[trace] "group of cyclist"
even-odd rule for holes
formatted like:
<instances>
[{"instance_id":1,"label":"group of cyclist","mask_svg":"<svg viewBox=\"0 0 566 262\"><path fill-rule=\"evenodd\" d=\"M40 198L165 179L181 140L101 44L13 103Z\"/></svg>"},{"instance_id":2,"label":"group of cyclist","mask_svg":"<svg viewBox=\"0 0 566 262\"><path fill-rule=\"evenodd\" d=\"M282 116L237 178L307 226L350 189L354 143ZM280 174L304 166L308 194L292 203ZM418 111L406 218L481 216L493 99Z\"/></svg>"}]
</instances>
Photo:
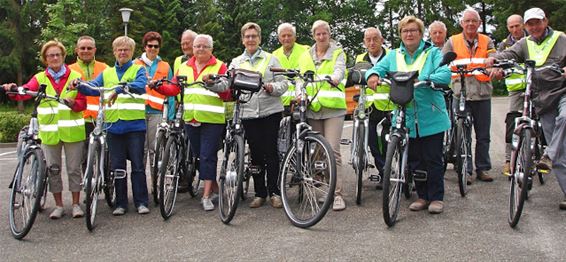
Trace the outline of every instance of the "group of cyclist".
<instances>
[{"instance_id":1,"label":"group of cyclist","mask_svg":"<svg viewBox=\"0 0 566 262\"><path fill-rule=\"evenodd\" d=\"M63 147L65 152L69 189L72 193L72 217L84 216L80 203L81 179L88 134L92 131L98 108L98 96L103 95L82 85L76 79L87 80L89 85L110 87L126 81L130 90L119 88L109 95L106 117L111 171L126 173L126 160L131 162L131 180L134 206L139 214L150 213L146 177L146 161L154 157L155 135L165 103L169 107L175 107L174 96L184 91L184 122L192 150L199 159L199 179L204 180L204 189L201 202L205 210L213 210L215 194L218 190L217 177L217 153L226 122L224 103L232 99L228 79L212 79L211 75L224 74L230 69L245 69L258 72L263 76L263 88L242 105L242 122L251 157L251 164L260 168L253 176L255 196L248 206L255 208L262 206L268 198L274 208L282 208L281 194L278 182L280 166L277 144L279 124L284 114L289 114L292 102L296 97L295 86L283 76L273 74L269 68L299 69L302 73L311 70L319 77L329 77L331 83L321 83L306 89L309 97L316 92L316 98L310 103L307 118L313 129L323 135L332 147L337 165L341 167L340 143L346 113L345 86L347 77L346 56L340 44L332 39L330 25L320 19L311 26L314 43L311 47L296 43L296 28L290 23L280 24L276 31L282 47L270 53L261 48L261 27L252 21L242 26L240 35L245 51L228 65L213 56L213 40L211 36L187 30L181 36L182 56L177 57L172 68L158 56L163 39L158 32L147 32L143 38L144 53L134 60L135 41L127 36L119 36L111 43L116 61L112 67L95 60L96 45L93 37L81 36L76 45L77 62L71 65L65 65L66 48L55 39L44 44L40 54L46 70L35 75L24 87L36 91L41 83L47 85L47 93L65 98L69 107L44 103L38 111L41 137L49 172L49 187L57 205L49 215L53 220L64 216L62 196L61 161ZM511 16L507 22L511 34L504 43L505 47L496 52L493 40L477 31L482 20L477 11L468 8L464 11L460 22L463 32L446 39L446 26L437 20L428 27L432 42L424 40L425 24L413 15L402 18L397 27L402 42L399 48L391 50L383 46L383 38L378 28L370 27L364 31L364 45L368 51L356 57L356 62L366 61L373 66L366 74L371 106L369 133L369 146L379 173L383 173L387 141L377 128L396 106L388 98L390 87L380 80L395 71L419 71L418 80L429 80L436 84L451 84L457 98L461 79L446 66L440 66L444 54L455 51L456 57L452 65L465 64L470 68L488 68L488 74L470 74L465 77L467 90L466 107L471 114L476 135L475 169L478 180L489 182L494 179L486 172L492 168L489 153L490 138L492 79L502 77L501 71L489 68L496 59L536 60L538 66L553 63L566 67L566 36L550 28L544 12L536 7L526 11L524 16L526 32L522 29L523 19L518 15ZM418 199L408 207L414 211L427 209L432 214L443 213L444 183L443 136L451 123L443 94L429 88L416 88L413 106L407 108L406 125L409 129L410 144L409 157L410 169L426 171L427 181L415 181ZM534 80L540 91L540 116L548 146L546 153L539 164L553 170L566 195L566 154L564 144L566 128L566 99L562 76L543 74ZM115 183L116 197L114 215L124 215L128 210L127 185L126 179L116 179ZM332 210L343 210L347 207L343 197L343 174L338 174ZM183 91L173 84L153 85L160 79L176 80L178 76L185 76L188 82L203 81L205 86L194 85ZM521 84L508 83L511 99L511 110L519 110ZM13 99L25 100L29 97L12 94ZM2 85L6 91L16 85L12 83ZM566 209L565 200L560 203L560 209ZM506 162L504 172L510 172ZM547 91L546 86L557 87ZM468 184L474 183L471 175Z\"/></svg>"}]
</instances>

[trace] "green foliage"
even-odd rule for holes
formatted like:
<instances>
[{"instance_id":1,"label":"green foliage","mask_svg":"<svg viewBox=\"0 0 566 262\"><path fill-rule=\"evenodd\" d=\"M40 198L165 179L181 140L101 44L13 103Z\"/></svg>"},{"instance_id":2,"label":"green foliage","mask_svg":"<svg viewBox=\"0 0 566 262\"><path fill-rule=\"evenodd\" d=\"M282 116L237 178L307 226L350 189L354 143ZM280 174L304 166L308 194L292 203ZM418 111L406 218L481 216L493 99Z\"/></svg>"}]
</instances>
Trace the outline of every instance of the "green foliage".
<instances>
[{"instance_id":1,"label":"green foliage","mask_svg":"<svg viewBox=\"0 0 566 262\"><path fill-rule=\"evenodd\" d=\"M26 114L21 114L14 112L0 112L0 143L11 142L16 142L19 132L21 128L29 123L31 117Z\"/></svg>"}]
</instances>

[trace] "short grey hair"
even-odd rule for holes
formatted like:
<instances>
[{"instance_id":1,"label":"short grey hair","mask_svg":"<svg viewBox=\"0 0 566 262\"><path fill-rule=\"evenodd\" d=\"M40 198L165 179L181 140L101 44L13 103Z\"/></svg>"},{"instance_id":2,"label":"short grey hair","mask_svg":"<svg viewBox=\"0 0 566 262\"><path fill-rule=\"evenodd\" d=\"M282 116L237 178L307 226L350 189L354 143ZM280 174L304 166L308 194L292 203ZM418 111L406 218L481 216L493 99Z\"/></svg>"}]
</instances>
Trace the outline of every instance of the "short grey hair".
<instances>
[{"instance_id":1,"label":"short grey hair","mask_svg":"<svg viewBox=\"0 0 566 262\"><path fill-rule=\"evenodd\" d=\"M461 16L460 21L461 22L462 22L466 13L473 13L476 17L477 19L481 21L481 17L479 13L475 9L471 8L468 8L464 10Z\"/></svg>"},{"instance_id":2,"label":"short grey hair","mask_svg":"<svg viewBox=\"0 0 566 262\"><path fill-rule=\"evenodd\" d=\"M314 22L311 29L312 36L314 37L316 28L317 29L320 28L326 29L329 34L331 33L329 23L323 20L318 20Z\"/></svg>"},{"instance_id":3,"label":"short grey hair","mask_svg":"<svg viewBox=\"0 0 566 262\"><path fill-rule=\"evenodd\" d=\"M289 29L291 30L293 35L296 36L296 27L289 23L283 23L279 25L277 29L277 33L278 35L285 29Z\"/></svg>"},{"instance_id":4,"label":"short grey hair","mask_svg":"<svg viewBox=\"0 0 566 262\"><path fill-rule=\"evenodd\" d=\"M181 38L184 36L188 35L192 37L193 39L196 38L197 34L197 33L189 29L187 29L182 33Z\"/></svg>"},{"instance_id":5,"label":"short grey hair","mask_svg":"<svg viewBox=\"0 0 566 262\"><path fill-rule=\"evenodd\" d=\"M445 31L446 32L447 32L447 28L445 24L442 21L437 20L433 21L428 27L428 31L430 32L431 31L433 27L437 26L443 28L441 29Z\"/></svg>"},{"instance_id":6,"label":"short grey hair","mask_svg":"<svg viewBox=\"0 0 566 262\"><path fill-rule=\"evenodd\" d=\"M197 39L202 38L206 40L207 40L208 44L211 47L209 48L213 48L213 40L212 36L211 36L207 34L199 34L195 36L193 44Z\"/></svg>"},{"instance_id":7,"label":"short grey hair","mask_svg":"<svg viewBox=\"0 0 566 262\"><path fill-rule=\"evenodd\" d=\"M78 46L80 42L80 41L84 40L88 40L92 41L95 46L96 46L96 42L94 38L90 36L86 35L82 36L80 36L77 41L76 45Z\"/></svg>"},{"instance_id":8,"label":"short grey hair","mask_svg":"<svg viewBox=\"0 0 566 262\"><path fill-rule=\"evenodd\" d=\"M364 31L364 36L366 32L370 30L376 30L378 34L379 37L382 37L382 34L379 28L377 27L367 27L369 28L365 28Z\"/></svg>"}]
</instances>

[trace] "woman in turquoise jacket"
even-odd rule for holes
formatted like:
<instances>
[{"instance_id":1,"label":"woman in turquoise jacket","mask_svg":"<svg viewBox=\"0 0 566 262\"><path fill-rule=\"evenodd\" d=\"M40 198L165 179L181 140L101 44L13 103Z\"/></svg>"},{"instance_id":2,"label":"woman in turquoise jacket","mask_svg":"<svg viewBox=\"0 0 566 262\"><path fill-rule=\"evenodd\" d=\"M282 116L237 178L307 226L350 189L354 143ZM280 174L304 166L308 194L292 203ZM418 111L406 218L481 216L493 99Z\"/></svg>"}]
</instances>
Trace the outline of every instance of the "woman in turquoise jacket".
<instances>
[{"instance_id":1,"label":"woman in turquoise jacket","mask_svg":"<svg viewBox=\"0 0 566 262\"><path fill-rule=\"evenodd\" d=\"M409 130L410 141L409 154L410 170L421 170L427 172L427 182L415 182L418 195L418 199L410 205L410 209L414 211L424 210L428 207L429 212L437 214L443 212L444 176L442 152L443 140L443 132L451 127L442 93L427 87L418 86L414 92L414 99L408 107L406 114L406 125ZM390 52L370 70L366 74L368 86L374 88L380 83L379 79L385 76L387 72L402 71L419 71L419 80L430 80L437 84L450 84L451 73L447 66L438 67L442 60L441 50L429 42L423 41L424 25L421 20L410 15L401 20L398 27L402 42L400 46L394 52Z\"/></svg>"}]
</instances>

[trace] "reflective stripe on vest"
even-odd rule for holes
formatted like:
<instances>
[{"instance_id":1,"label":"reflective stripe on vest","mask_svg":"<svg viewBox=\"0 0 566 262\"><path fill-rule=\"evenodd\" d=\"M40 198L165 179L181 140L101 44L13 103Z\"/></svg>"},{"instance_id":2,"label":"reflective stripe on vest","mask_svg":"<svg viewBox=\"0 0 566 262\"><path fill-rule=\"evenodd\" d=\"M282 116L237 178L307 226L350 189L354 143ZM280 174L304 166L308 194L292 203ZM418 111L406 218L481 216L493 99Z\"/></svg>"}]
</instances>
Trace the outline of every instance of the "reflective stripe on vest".
<instances>
[{"instance_id":1,"label":"reflective stripe on vest","mask_svg":"<svg viewBox=\"0 0 566 262\"><path fill-rule=\"evenodd\" d=\"M451 63L451 67L452 71L456 71L456 65L467 65L467 69L470 70L474 68L486 68L485 60L488 56L487 50L489 41L490 40L488 36L482 34L478 34L478 40L477 47L473 56L472 56L466 42L462 33L450 37L452 40L453 50L457 55L456 59ZM483 82L490 82L490 77L479 72L476 71L472 74L467 74L466 77L474 76L478 81ZM459 75L453 73L451 78L455 79L459 78Z\"/></svg>"},{"instance_id":2,"label":"reflective stripe on vest","mask_svg":"<svg viewBox=\"0 0 566 262\"><path fill-rule=\"evenodd\" d=\"M329 84L325 82L318 82L320 83L309 84L306 91L308 96L313 97L316 93L316 97L310 103L309 108L314 112L318 112L323 107L337 109L346 109L345 93L344 82L339 83L338 88L334 88ZM301 56L299 69L302 74L309 70L315 72L318 79L321 79L332 74L338 57L340 54L344 54L344 51L340 48L333 51L332 60L322 60L322 62L317 69L309 52L304 52L302 56ZM346 79L347 75L343 78Z\"/></svg>"},{"instance_id":3,"label":"reflective stripe on vest","mask_svg":"<svg viewBox=\"0 0 566 262\"><path fill-rule=\"evenodd\" d=\"M538 67L542 66L546 61L549 55L557 41L559 37L562 32L558 31L553 31L552 36L546 38L540 45L533 41L527 38L527 47L530 60L535 60L537 68Z\"/></svg>"},{"instance_id":4,"label":"reflective stripe on vest","mask_svg":"<svg viewBox=\"0 0 566 262\"><path fill-rule=\"evenodd\" d=\"M168 78L170 68L169 64L163 61L158 61L157 68L152 78L149 75L149 68L142 59L136 59L135 63L145 67L148 80L159 80L164 78ZM164 100L166 96L165 96L154 90L146 86L146 92L145 96L146 100L145 104L156 110L163 111L163 106Z\"/></svg>"},{"instance_id":5,"label":"reflective stripe on vest","mask_svg":"<svg viewBox=\"0 0 566 262\"><path fill-rule=\"evenodd\" d=\"M118 94L117 98L113 106L106 109L106 122L111 123L117 122L119 120L140 120L145 119L145 100L142 95L138 95L134 94L134 98L127 94ZM137 73L141 68L141 66L136 64L132 64L123 75L121 80L119 80L115 67L108 68L102 73L104 85L106 87L112 87L121 82L131 82L135 80Z\"/></svg>"},{"instance_id":6,"label":"reflective stripe on vest","mask_svg":"<svg viewBox=\"0 0 566 262\"><path fill-rule=\"evenodd\" d=\"M38 108L39 136L42 140L42 143L48 145L56 145L61 141L70 143L82 141L86 139L85 132L83 112L73 112L70 108L55 101L44 100L40 104ZM35 75L39 84L47 84L46 94L52 96L58 96L55 90L44 71ZM61 92L59 95L61 99L69 98L74 99L78 95L77 90ZM70 74L63 88L66 89L70 81L81 77L78 72L71 70Z\"/></svg>"},{"instance_id":7,"label":"reflective stripe on vest","mask_svg":"<svg viewBox=\"0 0 566 262\"><path fill-rule=\"evenodd\" d=\"M299 60L302 54L307 50L308 50L308 46L303 45L295 43L289 56L290 57L286 57L283 46L279 48L272 53L276 57L277 57L279 61L282 68L289 69L298 69L299 65ZM289 81L287 90L281 97L282 102L284 106L289 106L291 101L295 98L295 86Z\"/></svg>"},{"instance_id":8,"label":"reflective stripe on vest","mask_svg":"<svg viewBox=\"0 0 566 262\"><path fill-rule=\"evenodd\" d=\"M82 80L88 81L94 79L100 74L109 66L104 63L95 60L93 70L92 76L89 80L86 75L78 63L71 64L69 67L74 70L80 73ZM86 96L87 109L83 111L83 117L86 119L96 119L98 112L98 106L99 100L97 96ZM96 110L92 110L92 106L96 106Z\"/></svg>"},{"instance_id":9,"label":"reflective stripe on vest","mask_svg":"<svg viewBox=\"0 0 566 262\"><path fill-rule=\"evenodd\" d=\"M211 91L199 85L194 85L184 89L184 114L183 119L187 122L195 120L202 123L206 123L221 124L225 123L225 119L224 104L217 93ZM218 74L223 63L222 61L216 59L216 64L208 66L201 72L196 80L194 78L193 68L185 64L181 65L177 73L187 77L187 83L192 83L196 81L202 81L202 76L210 74Z\"/></svg>"}]
</instances>

